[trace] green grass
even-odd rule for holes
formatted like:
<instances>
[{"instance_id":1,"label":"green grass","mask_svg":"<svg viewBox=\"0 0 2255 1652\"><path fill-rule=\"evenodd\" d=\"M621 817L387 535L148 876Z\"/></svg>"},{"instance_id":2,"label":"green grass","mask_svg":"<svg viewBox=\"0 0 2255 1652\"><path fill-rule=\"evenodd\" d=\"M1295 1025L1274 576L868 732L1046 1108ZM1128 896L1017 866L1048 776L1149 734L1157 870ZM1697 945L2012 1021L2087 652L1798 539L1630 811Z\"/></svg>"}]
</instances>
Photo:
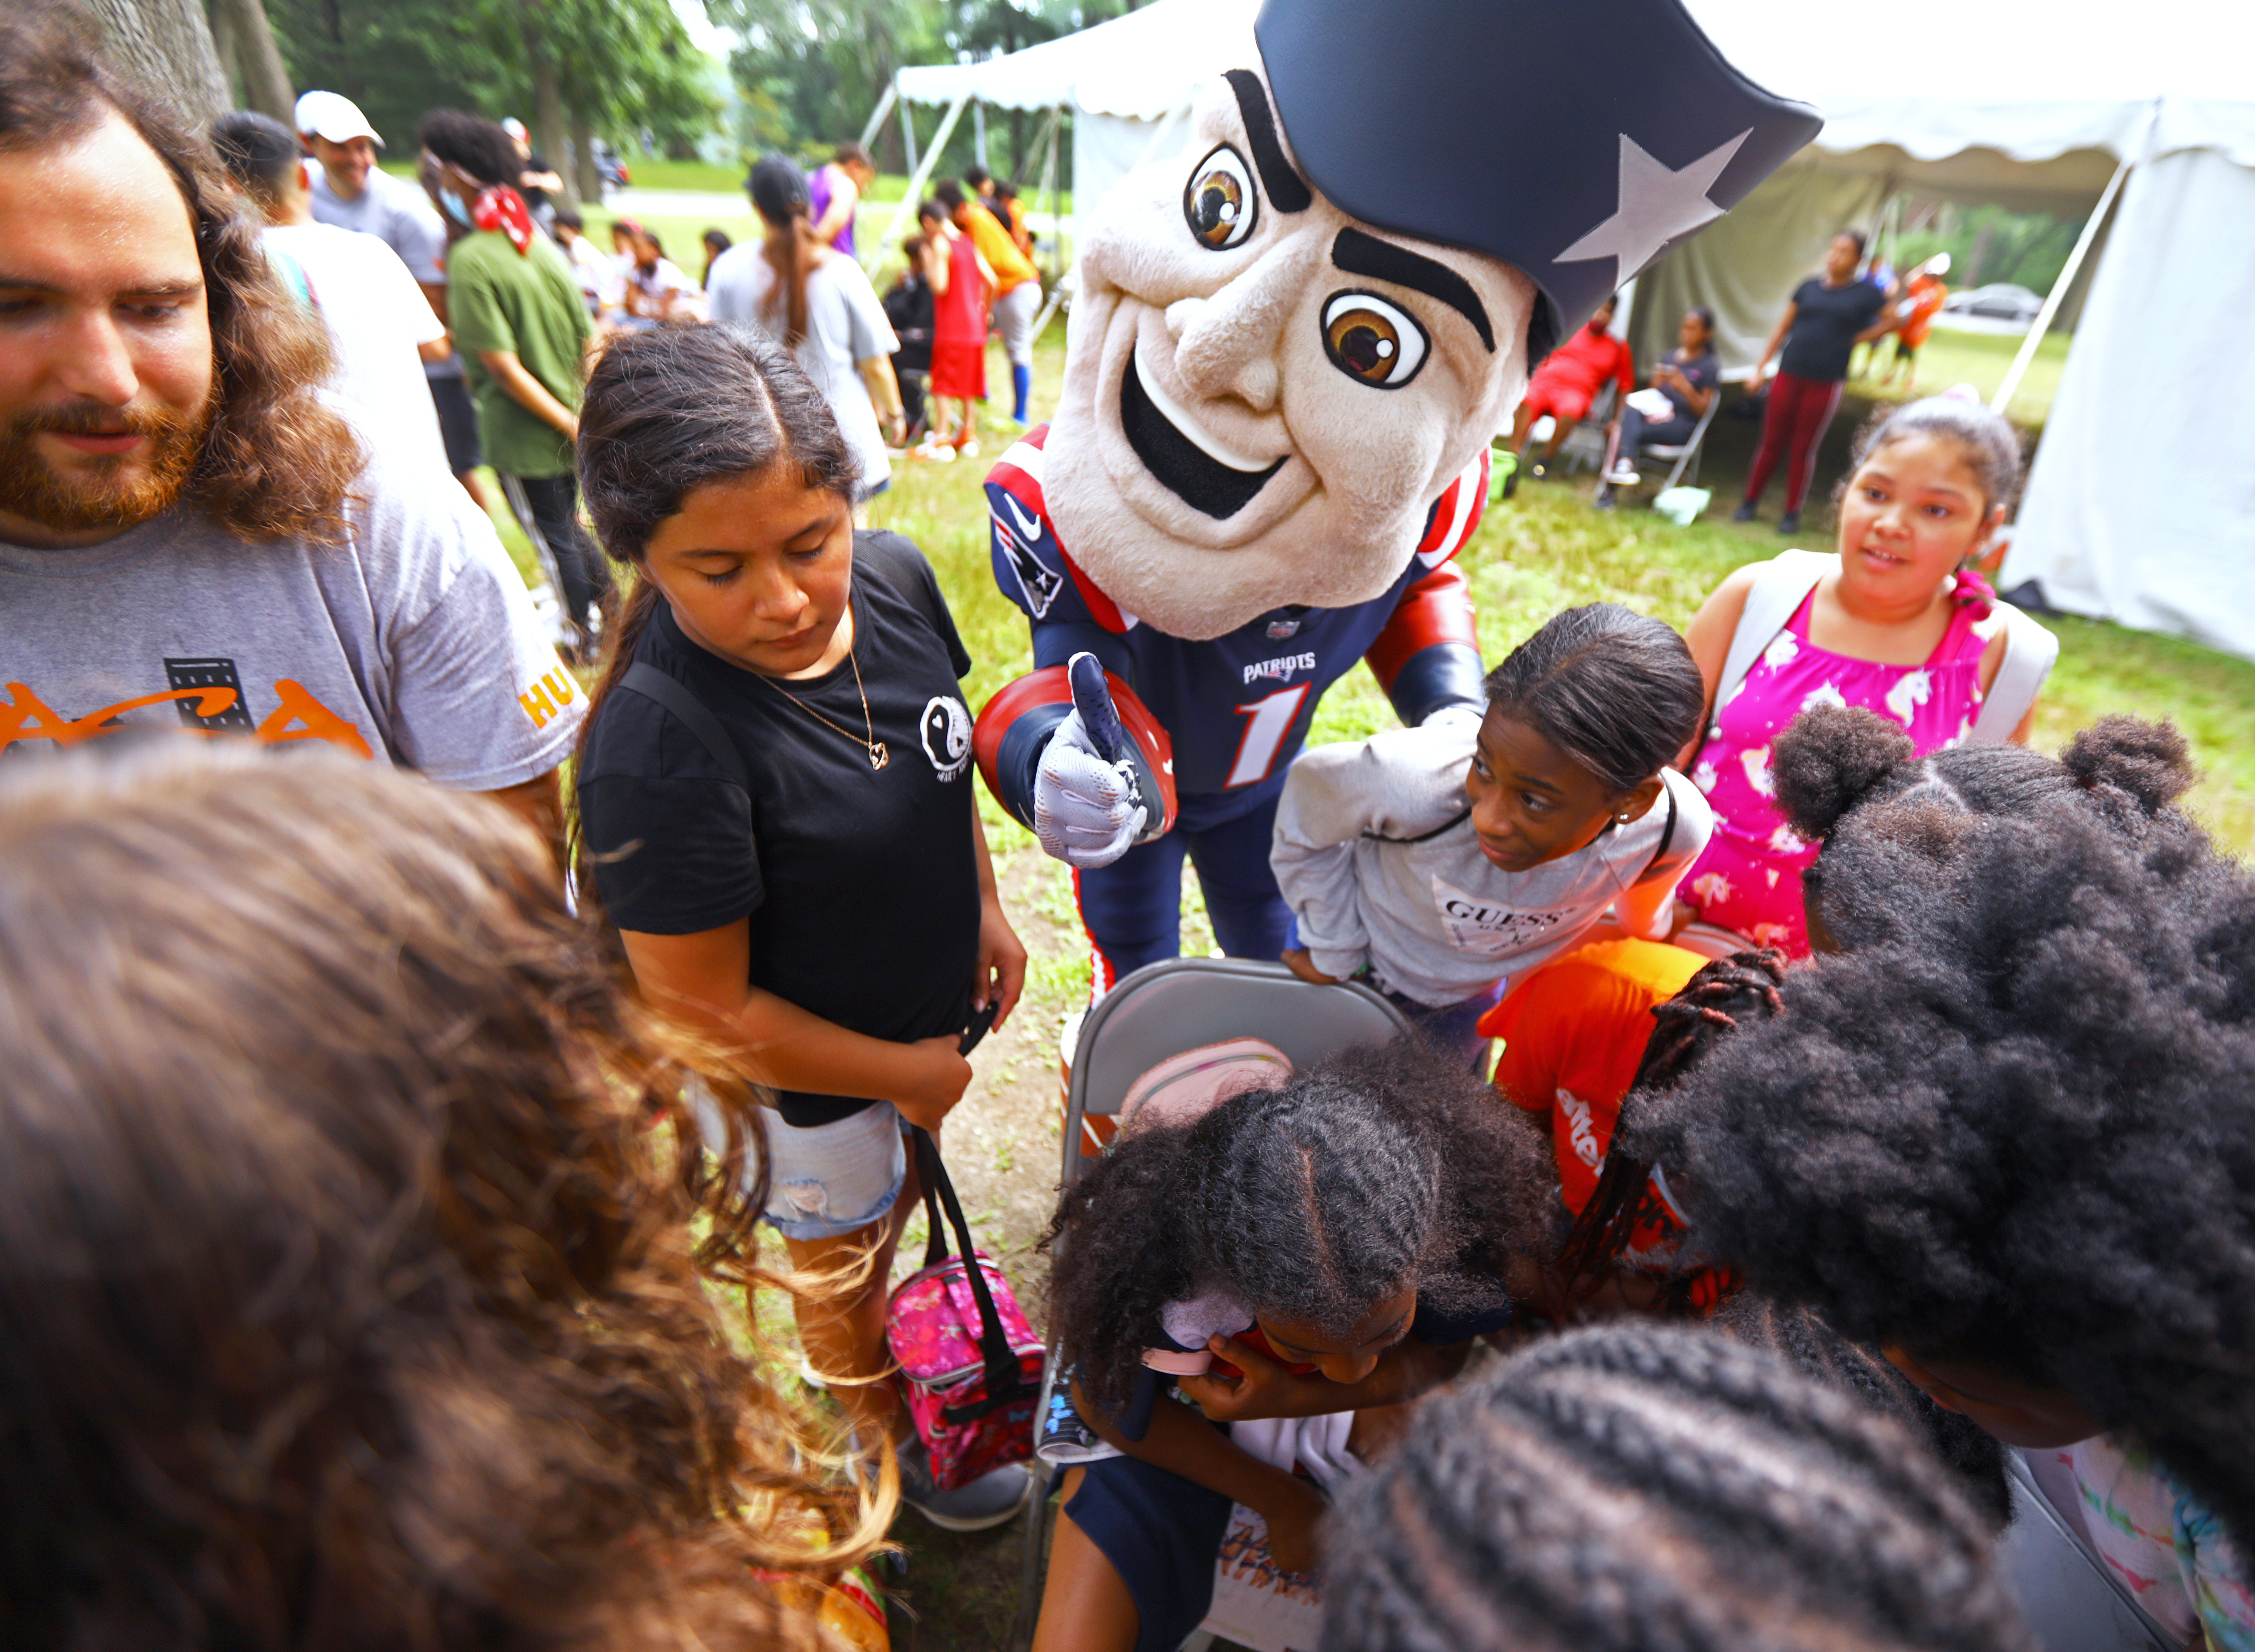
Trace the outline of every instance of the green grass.
<instances>
[{"instance_id":1,"label":"green grass","mask_svg":"<svg viewBox=\"0 0 2255 1652\"><path fill-rule=\"evenodd\" d=\"M1514 499L1491 510L1460 559L1471 576L1484 655L1495 662L1561 606L1614 599L1682 627L1710 590L1735 566L1774 554L1781 542L1767 527L1730 524L1713 506L1709 517L1680 528L1645 509L1602 514L1590 508L1588 480L1525 484ZM2216 837L2242 855L2255 853L2255 663L2176 640L2090 620L2047 621L2061 635L2062 651L2039 711L2034 745L2049 752L2098 717L2115 710L2174 719L2190 742L2205 776L2188 802ZM932 561L976 664L966 696L973 706L1029 666L1029 646L1024 616L997 591L991 574L981 480L1008 438L990 420L980 462L940 466L910 459L896 466L894 486L874 503L872 522L908 535ZM1311 736L1317 741L1362 738L1394 720L1368 673L1355 671L1324 696ZM1750 428L1738 426L1717 441L1703 484L1728 501L1740 485ZM1034 415L1038 420L1055 406L1063 363L1063 326L1054 322L1036 352ZM1975 346L1963 359L1989 360L2012 339L1935 334ZM1827 512L1813 507L1802 543L1823 547L1831 533ZM1024 844L1026 834L989 812L998 852ZM1826 496L1838 473L1837 459L1819 474L1816 498ZM989 386L1008 394L999 352L990 359Z\"/></svg>"},{"instance_id":2,"label":"green grass","mask_svg":"<svg viewBox=\"0 0 2255 1652\"><path fill-rule=\"evenodd\" d=\"M1972 384L1985 402L1996 393L2024 340L2018 336L1964 332L1936 328L1917 353L1914 390L1921 394L1935 394L1960 384ZM2044 337L2015 394L2010 410L2016 420L2041 428L2054 399L2072 339L2067 334L2054 331ZM1900 374L1894 386L1882 391L1874 374L1851 382L1851 388L1876 397L1900 399L1904 392ZM1867 353L1858 353L1858 366Z\"/></svg>"}]
</instances>

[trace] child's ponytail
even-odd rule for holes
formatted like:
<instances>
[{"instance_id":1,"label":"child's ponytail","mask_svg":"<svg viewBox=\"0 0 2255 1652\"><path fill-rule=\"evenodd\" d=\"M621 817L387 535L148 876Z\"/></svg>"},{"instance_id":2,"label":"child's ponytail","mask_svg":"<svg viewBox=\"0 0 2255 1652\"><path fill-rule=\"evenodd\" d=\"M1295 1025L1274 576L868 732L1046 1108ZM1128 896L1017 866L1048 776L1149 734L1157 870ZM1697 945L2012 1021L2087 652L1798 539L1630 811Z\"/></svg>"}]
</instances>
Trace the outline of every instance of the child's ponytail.
<instances>
[{"instance_id":1,"label":"child's ponytail","mask_svg":"<svg viewBox=\"0 0 2255 1652\"><path fill-rule=\"evenodd\" d=\"M1704 683L1683 640L1668 626L1616 604L1597 604L1563 610L1518 646L1486 678L1483 686L1490 706L1529 726L1618 794L1649 780L1674 760L1698 732L1705 701Z\"/></svg>"}]
</instances>

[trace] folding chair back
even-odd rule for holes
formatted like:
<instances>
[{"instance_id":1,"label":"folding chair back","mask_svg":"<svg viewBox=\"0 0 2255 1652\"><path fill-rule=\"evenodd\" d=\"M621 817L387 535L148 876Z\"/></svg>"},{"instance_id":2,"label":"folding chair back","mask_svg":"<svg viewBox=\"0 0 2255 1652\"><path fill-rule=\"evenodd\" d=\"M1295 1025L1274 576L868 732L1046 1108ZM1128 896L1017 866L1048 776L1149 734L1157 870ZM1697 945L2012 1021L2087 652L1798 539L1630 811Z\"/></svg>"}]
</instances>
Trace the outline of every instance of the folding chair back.
<instances>
[{"instance_id":1,"label":"folding chair back","mask_svg":"<svg viewBox=\"0 0 2255 1652\"><path fill-rule=\"evenodd\" d=\"M2061 1515L2019 1451L2006 1453L2013 1505L2013 1521L1997 1540L1995 1551L1999 1566L2040 1652L2180 1652L2172 1640Z\"/></svg>"},{"instance_id":2,"label":"folding chair back","mask_svg":"<svg viewBox=\"0 0 2255 1652\"><path fill-rule=\"evenodd\" d=\"M1299 1069L1346 1048L1385 1044L1411 1030L1406 1018L1381 996L1358 983L1321 987L1301 980L1280 963L1241 959L1177 958L1147 966L1123 978L1089 1012L1079 1030L1069 1090L1064 1142L1063 1184L1071 1186L1085 1163L1079 1146L1083 1117L1116 1115L1136 1078L1171 1056L1227 1040L1255 1036L1275 1046Z\"/></svg>"},{"instance_id":3,"label":"folding chair back","mask_svg":"<svg viewBox=\"0 0 2255 1652\"><path fill-rule=\"evenodd\" d=\"M1690 468L1692 482L1697 481L1699 457L1705 434L1721 403L1720 388L1718 385L1711 395L1706 410L1699 417L1694 430L1685 442L1679 444L1647 443L1644 452L1661 459L1675 459L1675 465L1661 491L1674 487L1682 480L1687 466Z\"/></svg>"},{"instance_id":4,"label":"folding chair back","mask_svg":"<svg viewBox=\"0 0 2255 1652\"><path fill-rule=\"evenodd\" d=\"M1618 393L1618 383L1610 380L1599 388L1583 420L1566 436L1559 452L1570 475L1584 468L1597 468L1603 464L1608 444L1607 422L1612 418Z\"/></svg>"}]
</instances>

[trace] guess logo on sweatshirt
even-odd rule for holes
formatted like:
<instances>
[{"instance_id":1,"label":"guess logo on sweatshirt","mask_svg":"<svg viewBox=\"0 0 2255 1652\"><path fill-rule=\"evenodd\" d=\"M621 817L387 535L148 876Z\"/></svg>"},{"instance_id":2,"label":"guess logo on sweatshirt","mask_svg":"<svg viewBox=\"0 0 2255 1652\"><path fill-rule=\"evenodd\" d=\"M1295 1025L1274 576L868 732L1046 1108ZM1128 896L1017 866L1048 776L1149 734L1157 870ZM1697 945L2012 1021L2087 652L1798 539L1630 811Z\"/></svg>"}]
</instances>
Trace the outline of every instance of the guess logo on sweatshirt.
<instances>
[{"instance_id":1,"label":"guess logo on sweatshirt","mask_svg":"<svg viewBox=\"0 0 2255 1652\"><path fill-rule=\"evenodd\" d=\"M1560 923L1563 914L1555 909L1527 911L1504 906L1471 894L1437 875L1431 878L1437 910L1452 944L1462 951L1479 956L1498 956L1518 949Z\"/></svg>"}]
</instances>

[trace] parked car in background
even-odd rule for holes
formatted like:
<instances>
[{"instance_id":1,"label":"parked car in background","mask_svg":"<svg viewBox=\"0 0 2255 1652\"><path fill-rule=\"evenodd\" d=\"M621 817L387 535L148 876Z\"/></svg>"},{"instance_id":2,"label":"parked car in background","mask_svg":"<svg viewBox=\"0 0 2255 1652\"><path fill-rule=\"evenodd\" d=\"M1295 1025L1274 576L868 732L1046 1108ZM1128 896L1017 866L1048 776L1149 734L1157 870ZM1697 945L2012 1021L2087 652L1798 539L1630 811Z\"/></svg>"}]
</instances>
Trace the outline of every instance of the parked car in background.
<instances>
[{"instance_id":1,"label":"parked car in background","mask_svg":"<svg viewBox=\"0 0 2255 1652\"><path fill-rule=\"evenodd\" d=\"M2034 322L2042 305L2042 298L2019 284L1996 283L1951 294L1944 302L1945 313L2027 325Z\"/></svg>"}]
</instances>

